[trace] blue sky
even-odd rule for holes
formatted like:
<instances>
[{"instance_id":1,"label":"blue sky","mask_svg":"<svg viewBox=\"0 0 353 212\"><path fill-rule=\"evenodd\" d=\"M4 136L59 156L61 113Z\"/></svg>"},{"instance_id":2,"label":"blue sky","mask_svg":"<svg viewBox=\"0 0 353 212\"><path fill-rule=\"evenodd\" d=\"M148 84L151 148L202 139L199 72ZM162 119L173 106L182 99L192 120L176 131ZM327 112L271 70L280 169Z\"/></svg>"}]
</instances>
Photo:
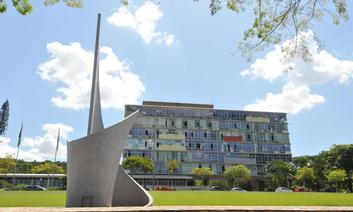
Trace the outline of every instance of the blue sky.
<instances>
[{"instance_id":1,"label":"blue sky","mask_svg":"<svg viewBox=\"0 0 353 212\"><path fill-rule=\"evenodd\" d=\"M353 104L351 96L353 89L352 81L353 75L353 26L351 21L334 27L329 19L315 24L311 29L301 34L302 38L310 44L314 59L310 64L303 64L299 57L292 61L285 61L282 54L273 46L255 55L254 61L247 62L241 57L237 46L242 37L243 32L251 25L251 13L237 14L225 9L214 16L210 15L207 2L179 1L164 1L159 4L154 1L133 1L128 8L121 8L118 0L105 1L85 1L82 9L68 8L61 4L46 8L39 2L34 2L34 11L28 16L19 15L11 6L5 14L0 15L1 34L0 62L1 66L0 103L8 98L10 102L10 118L8 130L5 136L0 138L0 157L6 153L15 153L20 123L24 121L23 142L21 148L20 157L29 160L51 159L55 148L55 139L58 127L63 129L59 157L65 159L65 142L85 135L87 126L88 110L89 75L92 71L92 52L94 48L96 17L98 12L102 13L101 40L101 77L103 105L103 118L106 127L123 118L122 106L127 103L140 103L145 100L204 103L210 103L221 109L242 109L284 111L288 113L289 128L293 155L317 154L335 144L352 143L353 133L351 121ZM319 37L323 45L321 49L316 48L317 44L313 37L313 32ZM289 74L285 71L289 66L293 68ZM349 10L353 4L349 2Z\"/></svg>"}]
</instances>

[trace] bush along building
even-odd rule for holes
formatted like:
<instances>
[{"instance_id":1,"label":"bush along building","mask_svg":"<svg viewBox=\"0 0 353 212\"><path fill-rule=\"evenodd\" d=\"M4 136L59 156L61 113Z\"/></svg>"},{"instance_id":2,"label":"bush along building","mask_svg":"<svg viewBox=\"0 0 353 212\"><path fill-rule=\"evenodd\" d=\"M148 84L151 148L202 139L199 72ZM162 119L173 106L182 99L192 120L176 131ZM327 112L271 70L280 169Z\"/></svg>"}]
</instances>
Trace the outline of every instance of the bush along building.
<instances>
[{"instance_id":1,"label":"bush along building","mask_svg":"<svg viewBox=\"0 0 353 212\"><path fill-rule=\"evenodd\" d=\"M192 178L192 169L196 168L207 167L211 168L214 173L213 179L221 179L226 168L232 165L243 164L251 170L252 179L251 184L253 190L263 190L265 186L266 165L272 160L281 160L291 162L291 154L287 120L285 113L263 112L215 109L213 105L207 104L199 104L144 101L142 105L125 105L125 117L140 109L140 116L130 132L127 145L124 150L123 157L138 156L151 158L154 164L154 173L129 172L133 177L144 186L148 187L153 185L185 186L189 185ZM176 160L181 162L181 166L172 173L168 172L167 165L167 160Z\"/></svg>"}]
</instances>

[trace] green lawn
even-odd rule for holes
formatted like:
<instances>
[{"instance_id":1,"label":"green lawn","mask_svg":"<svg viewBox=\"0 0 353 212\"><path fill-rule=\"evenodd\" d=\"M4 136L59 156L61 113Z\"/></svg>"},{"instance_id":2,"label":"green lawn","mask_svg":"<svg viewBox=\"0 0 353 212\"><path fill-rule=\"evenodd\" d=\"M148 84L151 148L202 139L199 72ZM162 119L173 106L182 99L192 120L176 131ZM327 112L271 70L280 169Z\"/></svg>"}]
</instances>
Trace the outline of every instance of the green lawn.
<instances>
[{"instance_id":1,"label":"green lawn","mask_svg":"<svg viewBox=\"0 0 353 212\"><path fill-rule=\"evenodd\" d=\"M241 192L219 191L177 191L173 192L161 191L151 193L154 199L154 205L249 205L253 206L260 205L267 206L271 205L314 206L353 206L353 194L333 193L285 193L263 192ZM0 207L39 207L54 206L63 207L65 204L65 191L0 191Z\"/></svg>"}]
</instances>

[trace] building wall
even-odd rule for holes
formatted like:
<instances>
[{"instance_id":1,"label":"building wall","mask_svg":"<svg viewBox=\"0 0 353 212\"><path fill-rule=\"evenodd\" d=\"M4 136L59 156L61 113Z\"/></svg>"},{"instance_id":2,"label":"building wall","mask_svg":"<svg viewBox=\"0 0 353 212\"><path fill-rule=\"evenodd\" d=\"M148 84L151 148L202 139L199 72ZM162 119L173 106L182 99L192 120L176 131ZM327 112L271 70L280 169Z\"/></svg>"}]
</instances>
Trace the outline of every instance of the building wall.
<instances>
[{"instance_id":1,"label":"building wall","mask_svg":"<svg viewBox=\"0 0 353 212\"><path fill-rule=\"evenodd\" d=\"M260 176L266 173L265 166L272 160L276 160L291 161L291 154L289 136L286 115L285 113L259 112L232 110L222 110L214 109L212 105L183 104L163 103L155 102L151 104L144 102L144 105L127 105L125 109L125 117L137 110L141 111L140 116L130 132L127 145L124 149L124 157L133 156L151 157L155 165L155 173L160 174L167 174L166 165L166 160L177 160L182 162L182 166L175 174L190 175L193 168L202 167L209 167L217 174L222 174L227 167L237 164L243 164L250 168L253 176Z\"/></svg>"}]
</instances>

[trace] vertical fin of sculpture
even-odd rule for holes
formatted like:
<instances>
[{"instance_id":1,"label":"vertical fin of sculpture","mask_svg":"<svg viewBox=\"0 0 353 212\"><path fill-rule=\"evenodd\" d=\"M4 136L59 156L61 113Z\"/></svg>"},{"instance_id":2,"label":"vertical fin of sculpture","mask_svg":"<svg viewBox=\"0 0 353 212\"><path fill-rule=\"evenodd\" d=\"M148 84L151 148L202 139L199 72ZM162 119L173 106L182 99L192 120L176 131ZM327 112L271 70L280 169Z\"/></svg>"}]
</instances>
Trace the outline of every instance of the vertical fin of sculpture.
<instances>
[{"instance_id":1,"label":"vertical fin of sculpture","mask_svg":"<svg viewBox=\"0 0 353 212\"><path fill-rule=\"evenodd\" d=\"M87 135L90 135L96 132L104 129L101 112L100 94L99 83L99 42L100 28L100 24L101 14L98 14L97 23L96 39L94 57L94 62L92 78L91 96L90 103L90 107L88 124L88 128Z\"/></svg>"}]
</instances>

